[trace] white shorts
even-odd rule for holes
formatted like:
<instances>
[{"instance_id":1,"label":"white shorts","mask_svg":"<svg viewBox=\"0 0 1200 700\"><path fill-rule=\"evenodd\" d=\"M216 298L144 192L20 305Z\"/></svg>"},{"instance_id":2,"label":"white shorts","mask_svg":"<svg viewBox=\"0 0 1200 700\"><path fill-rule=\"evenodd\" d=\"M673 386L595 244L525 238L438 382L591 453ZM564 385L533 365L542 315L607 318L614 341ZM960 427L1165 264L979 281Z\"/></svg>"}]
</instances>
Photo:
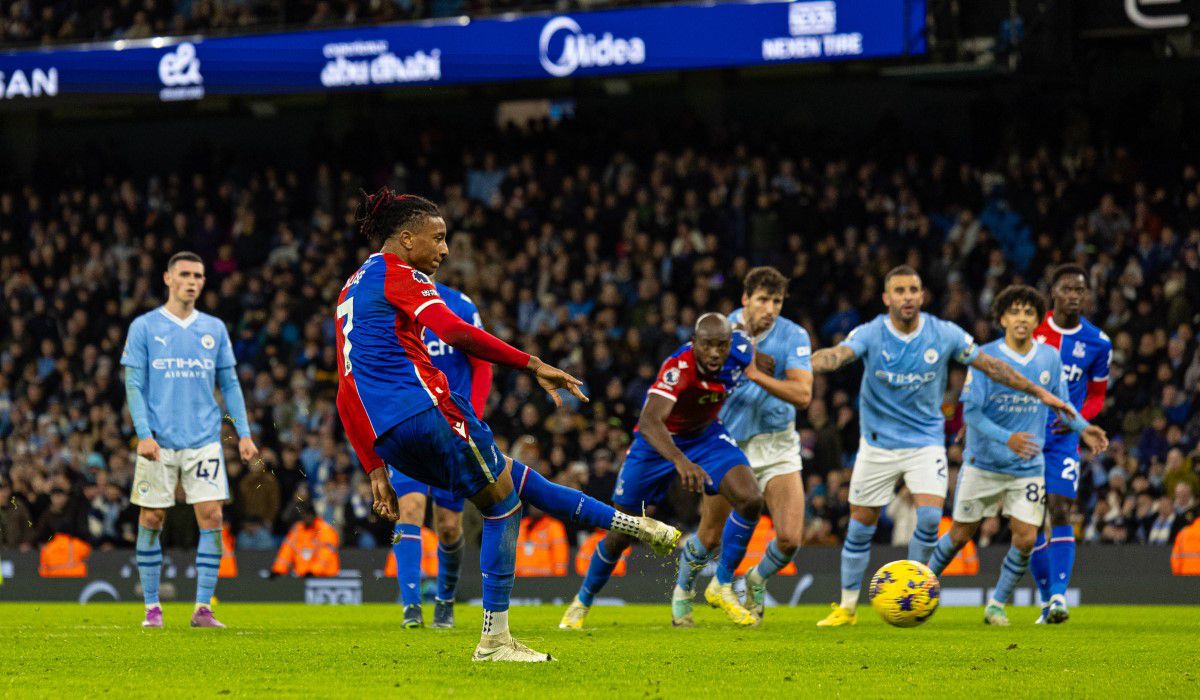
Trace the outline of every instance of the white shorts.
<instances>
[{"instance_id":1,"label":"white shorts","mask_svg":"<svg viewBox=\"0 0 1200 700\"><path fill-rule=\"evenodd\" d=\"M153 461L138 455L136 462L131 498L132 504L152 508L168 508L175 505L176 486L182 481L187 504L211 501L225 501L228 497L229 491L223 451L220 442L216 441L198 448L174 450L160 447L160 461Z\"/></svg>"},{"instance_id":2,"label":"white shorts","mask_svg":"<svg viewBox=\"0 0 1200 700\"><path fill-rule=\"evenodd\" d=\"M767 483L776 476L802 471L802 464L799 437L796 431L791 430L755 435L746 441L737 443L747 458L761 490L765 490Z\"/></svg>"},{"instance_id":3,"label":"white shorts","mask_svg":"<svg viewBox=\"0 0 1200 700\"><path fill-rule=\"evenodd\" d=\"M890 503L894 495L898 481L902 478L911 493L932 495L944 498L947 491L947 462L944 446L932 446L916 448L886 449L872 446L861 438L850 482L850 504L867 507L882 507Z\"/></svg>"},{"instance_id":4,"label":"white shorts","mask_svg":"<svg viewBox=\"0 0 1200 700\"><path fill-rule=\"evenodd\" d=\"M956 489L953 519L958 522L975 523L984 518L996 515L1002 502L1004 515L1040 527L1044 516L1045 489L1043 476L1019 477L993 472L968 465L964 465L960 473Z\"/></svg>"}]
</instances>

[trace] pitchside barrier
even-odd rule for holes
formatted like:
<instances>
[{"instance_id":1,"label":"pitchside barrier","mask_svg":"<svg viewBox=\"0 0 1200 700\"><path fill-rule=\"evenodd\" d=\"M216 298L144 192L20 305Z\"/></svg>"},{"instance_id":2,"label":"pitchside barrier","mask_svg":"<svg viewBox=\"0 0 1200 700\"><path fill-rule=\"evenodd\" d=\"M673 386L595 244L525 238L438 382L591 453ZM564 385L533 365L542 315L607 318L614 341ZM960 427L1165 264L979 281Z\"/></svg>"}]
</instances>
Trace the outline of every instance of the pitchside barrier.
<instances>
[{"instance_id":1,"label":"pitchside barrier","mask_svg":"<svg viewBox=\"0 0 1200 700\"><path fill-rule=\"evenodd\" d=\"M342 550L342 574L335 578L267 578L275 552L238 552L238 577L221 579L216 590L219 602L305 602L311 604L360 604L366 602L395 602L398 597L398 583L383 573L388 550ZM1144 546L1116 547L1084 546L1080 547L1068 596L1070 604L1200 604L1200 576L1171 576L1168 548ZM88 562L88 575L83 578L43 578L38 574L39 554L0 550L0 570L5 578L0 588L0 601L77 601L81 603L141 601L137 570L133 550L93 552ZM804 549L797 558L797 574L770 579L769 595L775 605L824 604L838 599L840 549ZM667 603L674 580L675 559L658 559L641 550L631 555L628 575L612 579L597 604ZM942 605L981 606L994 583L1006 548L994 547L980 551L981 573L975 576L944 576ZM562 577L519 578L514 589L514 604L565 604L576 592L582 579L573 573ZM195 592L194 551L170 550L165 552L160 596L165 601L191 601ZM465 557L459 598L479 602L478 556L473 548ZM905 548L875 547L868 575L885 562L906 557ZM1037 596L1028 575L1016 593L1016 605L1031 605Z\"/></svg>"}]
</instances>

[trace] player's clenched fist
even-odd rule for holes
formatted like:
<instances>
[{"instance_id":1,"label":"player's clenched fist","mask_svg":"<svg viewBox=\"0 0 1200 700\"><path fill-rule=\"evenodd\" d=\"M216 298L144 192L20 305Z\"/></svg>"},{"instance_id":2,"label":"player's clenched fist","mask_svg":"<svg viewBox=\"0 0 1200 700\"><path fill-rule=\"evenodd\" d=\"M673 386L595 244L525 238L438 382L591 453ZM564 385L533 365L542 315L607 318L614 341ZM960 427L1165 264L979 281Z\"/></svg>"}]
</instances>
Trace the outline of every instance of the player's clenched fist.
<instances>
[{"instance_id":1,"label":"player's clenched fist","mask_svg":"<svg viewBox=\"0 0 1200 700\"><path fill-rule=\"evenodd\" d=\"M160 460L160 447L153 437L139 440L137 447L137 455L156 462Z\"/></svg>"}]
</instances>

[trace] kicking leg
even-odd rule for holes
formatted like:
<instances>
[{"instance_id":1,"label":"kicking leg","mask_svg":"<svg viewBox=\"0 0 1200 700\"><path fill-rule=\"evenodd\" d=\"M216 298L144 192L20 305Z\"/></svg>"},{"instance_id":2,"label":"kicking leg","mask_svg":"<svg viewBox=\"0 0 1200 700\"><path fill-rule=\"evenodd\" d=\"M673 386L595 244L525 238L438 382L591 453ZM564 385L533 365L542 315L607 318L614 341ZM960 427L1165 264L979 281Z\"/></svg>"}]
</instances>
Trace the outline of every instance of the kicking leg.
<instances>
[{"instance_id":1,"label":"kicking leg","mask_svg":"<svg viewBox=\"0 0 1200 700\"><path fill-rule=\"evenodd\" d=\"M512 478L520 498L532 505L566 522L602 529L632 537L647 543L657 555L666 556L673 552L681 536L679 530L651 518L623 512L601 502L576 490L555 484L522 463L507 457L505 461L511 464Z\"/></svg>"}]
</instances>

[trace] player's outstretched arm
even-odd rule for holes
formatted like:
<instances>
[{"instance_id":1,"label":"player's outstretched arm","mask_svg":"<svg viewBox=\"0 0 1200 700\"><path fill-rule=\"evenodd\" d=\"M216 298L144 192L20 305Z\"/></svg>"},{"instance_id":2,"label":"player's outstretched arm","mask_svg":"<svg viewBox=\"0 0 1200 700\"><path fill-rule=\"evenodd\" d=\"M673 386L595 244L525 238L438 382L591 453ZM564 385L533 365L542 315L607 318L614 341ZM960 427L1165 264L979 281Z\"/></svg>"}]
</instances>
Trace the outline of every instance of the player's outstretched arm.
<instances>
[{"instance_id":1,"label":"player's outstretched arm","mask_svg":"<svg viewBox=\"0 0 1200 700\"><path fill-rule=\"evenodd\" d=\"M704 470L689 459L675 444L665 424L665 420L673 408L676 401L656 393L649 393L639 419L639 433L664 458L672 463L680 475L681 483L685 490L695 492L703 492L705 485L711 483L711 478Z\"/></svg>"},{"instance_id":2,"label":"player's outstretched arm","mask_svg":"<svg viewBox=\"0 0 1200 700\"><path fill-rule=\"evenodd\" d=\"M1061 415L1069 417L1076 416L1074 409L1067 403L1046 389L1035 384L1001 360L981 351L969 364L993 380L1008 387L1036 397L1049 407Z\"/></svg>"},{"instance_id":3,"label":"player's outstretched arm","mask_svg":"<svg viewBox=\"0 0 1200 700\"><path fill-rule=\"evenodd\" d=\"M465 322L443 304L438 303L427 306L418 319L420 323L431 330L443 341L473 357L516 369L526 369L533 372L539 385L550 394L555 404L561 406L561 399L557 394L556 389L566 389L583 402L588 400L580 388L583 382L577 378L530 355L508 344L483 330Z\"/></svg>"},{"instance_id":4,"label":"player's outstretched arm","mask_svg":"<svg viewBox=\"0 0 1200 700\"><path fill-rule=\"evenodd\" d=\"M818 350L813 353L811 360L814 373L831 373L854 361L857 357L853 349L846 345L838 345L834 347Z\"/></svg>"}]
</instances>

